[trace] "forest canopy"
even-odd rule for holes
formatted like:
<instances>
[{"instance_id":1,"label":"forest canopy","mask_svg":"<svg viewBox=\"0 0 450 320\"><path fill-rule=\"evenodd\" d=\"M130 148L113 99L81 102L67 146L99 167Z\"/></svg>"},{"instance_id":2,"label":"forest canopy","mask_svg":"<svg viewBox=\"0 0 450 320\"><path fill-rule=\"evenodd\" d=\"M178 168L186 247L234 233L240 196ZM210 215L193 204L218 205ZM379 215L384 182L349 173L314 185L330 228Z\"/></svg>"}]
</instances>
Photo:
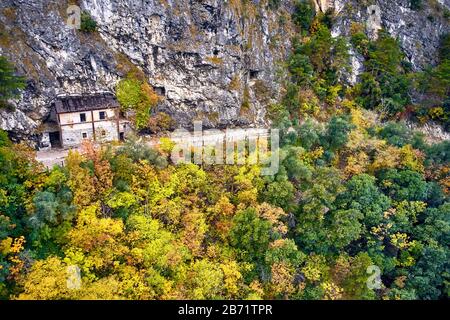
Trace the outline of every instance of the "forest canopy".
<instances>
[{"instance_id":1,"label":"forest canopy","mask_svg":"<svg viewBox=\"0 0 450 320\"><path fill-rule=\"evenodd\" d=\"M83 154L71 151L64 166L46 170L34 160L34 152L22 145L13 145L3 131L0 136L0 272L2 297L13 299L333 299L440 299L448 296L450 209L448 201L448 142L429 145L400 123L377 124L366 121L362 110L352 110L351 116L338 116L323 124L310 120L282 133L282 166L274 177L262 177L258 166L198 166L193 164L171 165L167 153L130 141L118 148L99 147L86 143ZM66 284L68 266L78 266L82 284L79 290L70 290ZM369 290L367 269L370 265L380 267L381 287Z\"/></svg>"}]
</instances>

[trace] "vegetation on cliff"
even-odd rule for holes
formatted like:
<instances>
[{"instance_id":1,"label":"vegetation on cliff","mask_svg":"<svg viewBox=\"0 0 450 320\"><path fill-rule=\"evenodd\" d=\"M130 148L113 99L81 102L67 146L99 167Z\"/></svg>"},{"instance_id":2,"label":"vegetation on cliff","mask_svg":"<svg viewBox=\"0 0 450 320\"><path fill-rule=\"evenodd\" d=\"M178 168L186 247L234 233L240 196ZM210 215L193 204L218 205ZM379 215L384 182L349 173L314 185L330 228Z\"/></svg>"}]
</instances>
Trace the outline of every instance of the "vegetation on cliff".
<instances>
[{"instance_id":1,"label":"vegetation on cliff","mask_svg":"<svg viewBox=\"0 0 450 320\"><path fill-rule=\"evenodd\" d=\"M4 57L0 55L0 108L3 108L9 106L8 100L17 97L20 89L25 89L25 79L22 77L16 75L13 65Z\"/></svg>"}]
</instances>

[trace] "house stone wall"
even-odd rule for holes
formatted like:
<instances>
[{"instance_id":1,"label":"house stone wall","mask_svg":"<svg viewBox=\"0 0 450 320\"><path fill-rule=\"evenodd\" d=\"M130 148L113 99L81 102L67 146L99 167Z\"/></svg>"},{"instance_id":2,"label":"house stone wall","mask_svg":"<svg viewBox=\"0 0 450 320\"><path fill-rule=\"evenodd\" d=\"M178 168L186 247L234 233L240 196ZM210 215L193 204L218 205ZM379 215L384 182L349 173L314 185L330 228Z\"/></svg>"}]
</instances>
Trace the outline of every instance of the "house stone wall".
<instances>
[{"instance_id":1,"label":"house stone wall","mask_svg":"<svg viewBox=\"0 0 450 320\"><path fill-rule=\"evenodd\" d=\"M115 121L116 113L114 109L104 109L102 110L95 110L93 111L93 115L94 121L105 121L100 119L100 112L106 112L106 119L108 119L112 121Z\"/></svg>"},{"instance_id":2,"label":"house stone wall","mask_svg":"<svg viewBox=\"0 0 450 320\"><path fill-rule=\"evenodd\" d=\"M81 123L80 118L80 114L85 112L86 116L86 122L91 122L92 118L91 111L86 111L84 112L83 112L63 113L59 114L59 121L60 125L72 125Z\"/></svg>"},{"instance_id":3,"label":"house stone wall","mask_svg":"<svg viewBox=\"0 0 450 320\"><path fill-rule=\"evenodd\" d=\"M62 141L63 147L75 147L81 145L83 138L83 133L87 133L87 139L95 140L99 142L108 142L118 140L119 136L117 128L116 111L115 109L101 109L99 110L74 112L72 113L65 113L59 114L59 120L61 128ZM80 114L82 113L86 114L86 122L80 122ZM106 112L106 120L100 120L100 112Z\"/></svg>"},{"instance_id":4,"label":"house stone wall","mask_svg":"<svg viewBox=\"0 0 450 320\"><path fill-rule=\"evenodd\" d=\"M96 135L96 141L101 142L107 142L117 140L119 139L116 120L109 120L111 121L106 121L96 122L94 123Z\"/></svg>"},{"instance_id":5,"label":"house stone wall","mask_svg":"<svg viewBox=\"0 0 450 320\"><path fill-rule=\"evenodd\" d=\"M92 124L91 122L85 122L87 123L82 123L71 125L61 127L62 143L63 147L75 147L80 145L83 139L83 133L87 133L87 139L93 139L93 135Z\"/></svg>"}]
</instances>

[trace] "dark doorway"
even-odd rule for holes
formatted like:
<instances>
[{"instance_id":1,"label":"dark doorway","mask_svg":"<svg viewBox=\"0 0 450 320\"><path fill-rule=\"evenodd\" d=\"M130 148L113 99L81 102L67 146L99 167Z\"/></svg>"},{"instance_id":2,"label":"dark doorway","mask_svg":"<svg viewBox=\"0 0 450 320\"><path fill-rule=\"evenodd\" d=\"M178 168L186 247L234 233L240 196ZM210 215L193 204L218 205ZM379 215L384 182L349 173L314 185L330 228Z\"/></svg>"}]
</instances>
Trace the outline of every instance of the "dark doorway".
<instances>
[{"instance_id":1,"label":"dark doorway","mask_svg":"<svg viewBox=\"0 0 450 320\"><path fill-rule=\"evenodd\" d=\"M51 132L49 133L50 143L52 148L60 148L62 147L60 137L60 132Z\"/></svg>"},{"instance_id":2,"label":"dark doorway","mask_svg":"<svg viewBox=\"0 0 450 320\"><path fill-rule=\"evenodd\" d=\"M119 137L120 141L124 141L125 140L125 136L124 132L120 132Z\"/></svg>"}]
</instances>

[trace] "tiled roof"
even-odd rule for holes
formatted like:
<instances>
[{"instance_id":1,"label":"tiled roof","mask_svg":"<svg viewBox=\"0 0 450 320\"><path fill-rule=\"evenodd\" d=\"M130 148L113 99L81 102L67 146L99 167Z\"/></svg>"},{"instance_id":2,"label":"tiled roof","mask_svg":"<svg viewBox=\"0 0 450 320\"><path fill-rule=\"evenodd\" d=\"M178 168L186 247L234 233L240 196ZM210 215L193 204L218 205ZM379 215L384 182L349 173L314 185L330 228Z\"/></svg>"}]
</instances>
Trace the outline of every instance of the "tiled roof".
<instances>
[{"instance_id":1,"label":"tiled roof","mask_svg":"<svg viewBox=\"0 0 450 320\"><path fill-rule=\"evenodd\" d=\"M74 96L58 97L55 102L55 108L57 113L63 113L78 112L94 110L114 108L118 108L119 105L113 94L104 94L86 95Z\"/></svg>"}]
</instances>

